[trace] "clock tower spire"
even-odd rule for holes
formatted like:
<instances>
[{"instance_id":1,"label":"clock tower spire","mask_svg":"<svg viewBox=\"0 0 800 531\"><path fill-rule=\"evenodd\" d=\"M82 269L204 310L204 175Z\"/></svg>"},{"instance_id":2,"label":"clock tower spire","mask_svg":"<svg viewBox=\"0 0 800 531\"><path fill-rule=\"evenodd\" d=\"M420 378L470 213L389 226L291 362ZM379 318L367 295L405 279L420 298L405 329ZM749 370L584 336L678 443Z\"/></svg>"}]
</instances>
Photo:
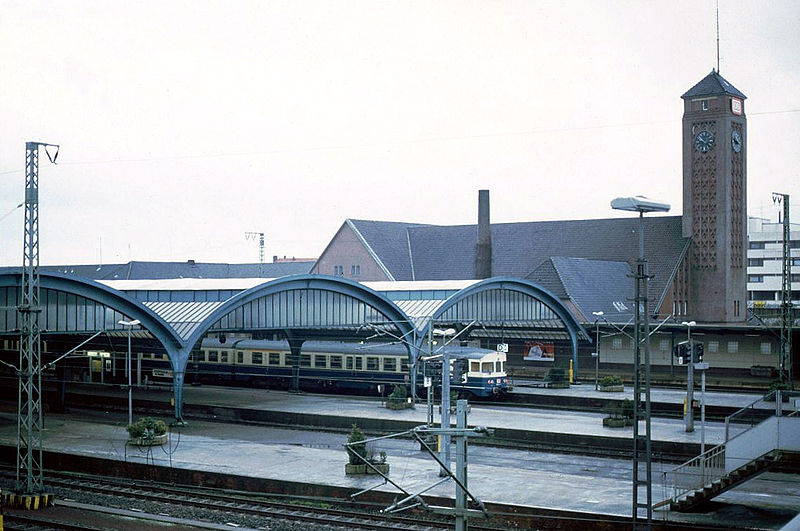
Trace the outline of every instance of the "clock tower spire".
<instances>
[{"instance_id":1,"label":"clock tower spire","mask_svg":"<svg viewBox=\"0 0 800 531\"><path fill-rule=\"evenodd\" d=\"M746 320L746 119L744 105L746 96L724 79L715 69L681 97L684 101L683 131L683 236L692 238L689 260L689 303L688 313L693 319L709 322L738 322Z\"/></svg>"}]
</instances>

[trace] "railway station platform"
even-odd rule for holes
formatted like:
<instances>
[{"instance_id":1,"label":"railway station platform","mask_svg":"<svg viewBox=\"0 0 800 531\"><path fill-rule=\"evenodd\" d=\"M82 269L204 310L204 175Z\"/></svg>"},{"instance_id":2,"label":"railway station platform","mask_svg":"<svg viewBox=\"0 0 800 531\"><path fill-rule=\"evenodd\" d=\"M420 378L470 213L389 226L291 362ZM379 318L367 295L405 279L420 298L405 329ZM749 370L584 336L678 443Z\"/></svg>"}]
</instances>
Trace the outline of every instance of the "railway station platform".
<instances>
[{"instance_id":1,"label":"railway station platform","mask_svg":"<svg viewBox=\"0 0 800 531\"><path fill-rule=\"evenodd\" d=\"M305 415L318 415L345 426L352 421L377 423L398 428L425 423L425 407L396 411L385 409L378 399L291 393L269 390L187 386L186 391L188 426L172 428L169 442L163 447L143 449L126 445L127 391L110 388L91 388L94 401L106 407L90 410L70 405L67 414L46 414L43 444L46 451L182 469L222 473L240 477L331 486L357 490L381 484L378 476L348 476L344 475L346 430L314 426L311 431L300 431L256 421L261 411L295 417L301 426ZM541 508L553 512L629 517L631 510L631 473L629 460L475 445L470 447L469 487L482 501ZM655 519L686 523L735 524L740 528L779 529L800 511L800 476L769 472L721 495L705 512L686 514L657 509ZM548 432L568 437L592 436L605 445L617 439L630 446L631 429L604 428L601 421L603 414L506 407L499 405L472 405L468 423L510 430ZM389 439L374 448L387 452L391 478L410 492L418 492L438 481L438 465L410 439ZM700 423L694 433L686 433L681 419L653 419L653 441L700 444ZM0 413L0 444L10 447L16 444L15 404L3 403ZM138 408L151 403L163 403L168 413L171 394L167 388L134 390L135 417L145 413ZM656 461L653 471L653 498L656 502L670 495L662 479L672 465ZM705 436L708 447L721 441L725 431L721 422L707 422ZM456 487L451 482L434 488L429 494L452 498ZM400 493L388 483L376 489ZM192 411L208 416L203 420Z\"/></svg>"}]
</instances>

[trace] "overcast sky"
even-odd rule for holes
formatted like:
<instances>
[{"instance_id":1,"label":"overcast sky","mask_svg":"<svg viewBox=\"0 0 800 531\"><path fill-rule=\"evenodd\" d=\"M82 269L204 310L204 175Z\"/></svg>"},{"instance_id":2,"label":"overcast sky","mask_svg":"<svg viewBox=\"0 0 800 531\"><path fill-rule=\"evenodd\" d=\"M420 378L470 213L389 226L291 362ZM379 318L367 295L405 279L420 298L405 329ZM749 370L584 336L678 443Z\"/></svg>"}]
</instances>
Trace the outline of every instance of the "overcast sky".
<instances>
[{"instance_id":1,"label":"overcast sky","mask_svg":"<svg viewBox=\"0 0 800 531\"><path fill-rule=\"evenodd\" d=\"M476 223L478 189L491 189L492 222L613 217L609 202L616 196L642 194L671 203L673 214L681 214L681 95L716 67L715 1L385 1L65 2L0 1L0 265L21 265L24 181L25 142L32 140L61 144L58 166L50 165L42 152L40 170L41 263L45 264L123 262L128 260L256 262L259 247L244 237L246 230L266 233L266 256L317 257L346 217L454 225ZM793 195L793 220L800 216L800 1L720 1L721 75L748 96L748 214L775 217L771 191Z\"/></svg>"}]
</instances>

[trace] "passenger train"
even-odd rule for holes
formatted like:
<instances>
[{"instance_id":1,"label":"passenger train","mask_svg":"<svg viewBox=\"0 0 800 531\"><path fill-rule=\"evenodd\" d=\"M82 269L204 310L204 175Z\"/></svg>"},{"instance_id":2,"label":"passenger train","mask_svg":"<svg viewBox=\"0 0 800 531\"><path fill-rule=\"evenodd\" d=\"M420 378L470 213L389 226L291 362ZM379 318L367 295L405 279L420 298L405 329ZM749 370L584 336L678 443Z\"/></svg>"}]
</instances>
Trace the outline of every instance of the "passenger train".
<instances>
[{"instance_id":1,"label":"passenger train","mask_svg":"<svg viewBox=\"0 0 800 531\"><path fill-rule=\"evenodd\" d=\"M299 379L301 387L326 390L346 390L389 393L392 385L410 385L408 351L401 345L376 345L342 342L318 341L305 341L302 346L299 363ZM293 369L289 344L285 341L243 339L222 343L216 337L204 339L199 352L194 352L187 365L185 383L222 383L255 386L288 388L291 384ZM513 389L506 372L506 353L472 347L446 346L451 362L451 389L462 396L489 397L500 398ZM153 382L171 382L173 374L166 354L142 354L142 371ZM433 367L434 363L420 363L417 382L420 387L424 381L424 366Z\"/></svg>"}]
</instances>

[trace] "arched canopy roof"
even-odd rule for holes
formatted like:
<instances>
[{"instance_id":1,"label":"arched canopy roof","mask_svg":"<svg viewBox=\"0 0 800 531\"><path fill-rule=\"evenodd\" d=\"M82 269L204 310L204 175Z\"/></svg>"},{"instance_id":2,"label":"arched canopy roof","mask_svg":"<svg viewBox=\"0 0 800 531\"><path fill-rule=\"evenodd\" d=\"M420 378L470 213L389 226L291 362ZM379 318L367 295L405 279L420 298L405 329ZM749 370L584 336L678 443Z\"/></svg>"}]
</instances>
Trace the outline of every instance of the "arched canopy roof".
<instances>
[{"instance_id":1,"label":"arched canopy roof","mask_svg":"<svg viewBox=\"0 0 800 531\"><path fill-rule=\"evenodd\" d=\"M53 272L41 272L40 277L40 305L43 311L40 315L40 327L43 332L74 333L91 333L101 331L120 330L125 328L117 323L120 319L139 320L142 326L149 331L170 351L182 347L182 341L166 321L142 304L123 293L87 279ZM0 313L0 330L9 331L17 328L16 306L21 282L21 270L0 274L0 307L5 307Z\"/></svg>"},{"instance_id":2,"label":"arched canopy roof","mask_svg":"<svg viewBox=\"0 0 800 531\"><path fill-rule=\"evenodd\" d=\"M241 292L230 298L208 315L186 340L187 347L191 348L211 330L233 330L237 329L297 331L358 329L368 326L393 328L401 337L413 333L413 327L405 313L386 297L359 283L339 277L309 274L284 277L264 283Z\"/></svg>"},{"instance_id":3,"label":"arched canopy roof","mask_svg":"<svg viewBox=\"0 0 800 531\"><path fill-rule=\"evenodd\" d=\"M484 323L505 323L511 325L515 323L525 323L534 325L538 328L547 327L562 327L577 338L592 339L571 313L556 296L544 288L527 280L507 277L496 277L481 281L459 291L447 299L432 315L431 322L470 322L474 320Z\"/></svg>"},{"instance_id":4,"label":"arched canopy roof","mask_svg":"<svg viewBox=\"0 0 800 531\"><path fill-rule=\"evenodd\" d=\"M534 330L551 332L561 330L567 333L571 343L574 366L577 371L578 340L583 338L591 342L591 337L558 298L546 289L527 280L508 277L494 277L477 283L461 290L451 296L436 310L427 324L426 329L441 323L468 324L476 320L481 326L518 327L527 331Z\"/></svg>"}]
</instances>

